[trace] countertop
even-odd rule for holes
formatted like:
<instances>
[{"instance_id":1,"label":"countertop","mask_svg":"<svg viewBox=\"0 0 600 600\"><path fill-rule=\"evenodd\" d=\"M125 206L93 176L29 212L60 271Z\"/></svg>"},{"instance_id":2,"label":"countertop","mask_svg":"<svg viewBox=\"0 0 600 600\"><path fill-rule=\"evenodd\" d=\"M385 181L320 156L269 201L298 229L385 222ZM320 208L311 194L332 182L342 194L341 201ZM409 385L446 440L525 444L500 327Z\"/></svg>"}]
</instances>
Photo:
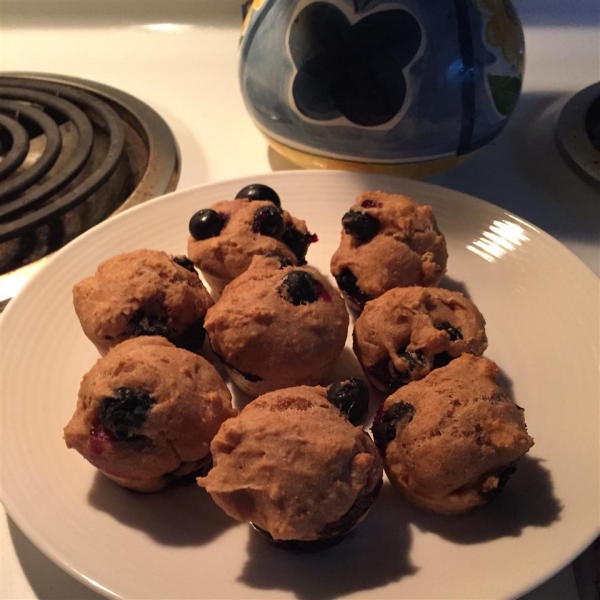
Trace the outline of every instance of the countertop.
<instances>
[{"instance_id":1,"label":"countertop","mask_svg":"<svg viewBox=\"0 0 600 600\"><path fill-rule=\"evenodd\" d=\"M248 117L239 92L236 66L241 17L239 0L200 1L174 0L168 3L152 0L3 0L0 4L0 70L58 73L92 79L120 88L151 104L169 123L181 148L182 168L178 189L210 181L296 167L271 151ZM600 11L595 0L566 3L556 0L520 0L515 3L525 27L527 53L524 92L505 132L470 160L445 173L430 177L429 181L477 196L516 213L560 240L596 273L600 273L599 231L600 213L599 192L582 181L562 160L554 142L554 125L559 111L571 95L600 78ZM99 596L63 572L29 542L0 506L0 599L91 599ZM594 592L586 565L576 566L579 591L571 565L523 599L592 600ZM166 28L146 27L159 22L174 25Z\"/></svg>"}]
</instances>

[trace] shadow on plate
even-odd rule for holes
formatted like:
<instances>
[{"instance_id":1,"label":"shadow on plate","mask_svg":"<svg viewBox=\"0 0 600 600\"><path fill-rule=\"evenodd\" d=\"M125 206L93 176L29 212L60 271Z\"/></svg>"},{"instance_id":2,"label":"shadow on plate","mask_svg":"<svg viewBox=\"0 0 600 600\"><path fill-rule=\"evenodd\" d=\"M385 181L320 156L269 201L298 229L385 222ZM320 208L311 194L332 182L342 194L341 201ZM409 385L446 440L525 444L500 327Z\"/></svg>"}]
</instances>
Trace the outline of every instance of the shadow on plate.
<instances>
[{"instance_id":1,"label":"shadow on plate","mask_svg":"<svg viewBox=\"0 0 600 600\"><path fill-rule=\"evenodd\" d=\"M177 488L168 488L152 494L139 493L121 488L98 471L88 495L89 505L110 515L122 524L145 532L159 543L170 546L198 546L211 542L235 523L218 508L207 493L196 485Z\"/></svg>"},{"instance_id":2,"label":"shadow on plate","mask_svg":"<svg viewBox=\"0 0 600 600\"><path fill-rule=\"evenodd\" d=\"M415 573L418 569L411 564L409 557L411 538L405 515L398 508L393 489L386 483L370 513L359 527L338 545L326 550L312 554L297 554L274 547L256 534L251 535L248 544L248 559L238 580L253 588L291 591L298 599L327 600L358 592L365 592L390 584Z\"/></svg>"},{"instance_id":3,"label":"shadow on plate","mask_svg":"<svg viewBox=\"0 0 600 600\"><path fill-rule=\"evenodd\" d=\"M446 275L444 275L439 283L439 287L452 291L461 293L465 296L472 301L469 294L468 289L465 282L456 280Z\"/></svg>"},{"instance_id":4,"label":"shadow on plate","mask_svg":"<svg viewBox=\"0 0 600 600\"><path fill-rule=\"evenodd\" d=\"M519 537L526 527L547 527L558 520L563 506L554 494L550 472L542 464L542 460L526 456L519 461L517 471L508 483L503 493L493 500L490 504L465 515L455 516L434 515L420 510L407 502L398 494L397 501L402 504L402 514L423 532L433 532L450 541L460 544L477 544L504 537Z\"/></svg>"}]
</instances>

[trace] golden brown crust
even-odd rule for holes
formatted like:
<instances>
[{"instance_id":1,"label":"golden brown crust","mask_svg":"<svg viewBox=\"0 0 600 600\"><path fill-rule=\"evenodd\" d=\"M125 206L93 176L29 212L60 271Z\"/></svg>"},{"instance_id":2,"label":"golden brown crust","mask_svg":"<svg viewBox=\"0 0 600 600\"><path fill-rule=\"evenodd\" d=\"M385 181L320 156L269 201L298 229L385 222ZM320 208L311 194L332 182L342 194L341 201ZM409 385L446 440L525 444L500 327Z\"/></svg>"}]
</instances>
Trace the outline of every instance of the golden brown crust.
<instances>
[{"instance_id":1,"label":"golden brown crust","mask_svg":"<svg viewBox=\"0 0 600 600\"><path fill-rule=\"evenodd\" d=\"M226 287L220 300L208 311L205 325L213 350L239 373L252 376L245 380L238 375L236 381L248 393L255 396L275 389L296 385L318 383L344 348L349 324L349 316L339 292L317 271L310 267L280 267L278 260L259 256L254 259L251 268ZM324 287L324 296L309 304L295 305L285 300L279 292L283 280L290 271L303 271L308 273Z\"/></svg>"},{"instance_id":2,"label":"golden brown crust","mask_svg":"<svg viewBox=\"0 0 600 600\"><path fill-rule=\"evenodd\" d=\"M376 388L388 393L398 388L399 384L390 378L389 385L376 376L377 365L390 360L399 373L411 373L404 383L425 377L435 366L437 357L444 355L446 361L457 357L466 352L480 357L487 347L484 318L475 305L461 293L440 288L415 287L391 289L378 298L367 303L362 313L356 320L353 335L355 353L365 373ZM410 366L403 355L405 351L420 359ZM448 332L448 324L453 329Z\"/></svg>"},{"instance_id":3,"label":"golden brown crust","mask_svg":"<svg viewBox=\"0 0 600 600\"><path fill-rule=\"evenodd\" d=\"M412 502L427 510L447 514L461 513L486 503L502 486L507 470L532 447L534 441L527 433L523 412L497 383L498 367L493 361L464 354L445 367L434 371L424 379L401 388L386 400L383 407L386 412L399 403L407 403L412 409L403 406L405 415L392 425L395 433L392 440L384 446L384 465L389 478ZM374 424L374 433L379 444L382 440Z\"/></svg>"},{"instance_id":4,"label":"golden brown crust","mask_svg":"<svg viewBox=\"0 0 600 600\"><path fill-rule=\"evenodd\" d=\"M190 326L204 319L207 309L214 303L198 276L177 264L165 252L145 249L120 254L102 262L99 266L95 275L82 280L73 287L73 299L74 307L85 334L103 354L119 343L137 335L131 325L131 319L138 310L163 316L166 335L173 341Z\"/></svg>"},{"instance_id":5,"label":"golden brown crust","mask_svg":"<svg viewBox=\"0 0 600 600\"><path fill-rule=\"evenodd\" d=\"M367 213L379 221L379 232L368 242L358 242L342 228L340 245L331 259L331 273L338 277L346 267L357 277L357 285L366 294L374 298L393 288L413 285L436 286L445 272L448 254L444 237L438 229L431 207L419 204L410 198L402 195L394 195L379 191L362 193L350 210ZM363 206L364 201L371 201L375 206Z\"/></svg>"},{"instance_id":6,"label":"golden brown crust","mask_svg":"<svg viewBox=\"0 0 600 600\"><path fill-rule=\"evenodd\" d=\"M211 444L214 466L207 476L198 480L199 485L205 487L215 501L227 514L241 521L250 521L267 531L277 540L318 540L324 530L346 514L358 499L377 489L382 475L381 460L371 438L360 428L354 427L327 401L325 388L300 386L265 394L246 406L239 416L225 423Z\"/></svg>"},{"instance_id":7,"label":"golden brown crust","mask_svg":"<svg viewBox=\"0 0 600 600\"><path fill-rule=\"evenodd\" d=\"M164 475L181 468L182 464L198 461L208 454L211 441L223 422L238 413L232 408L230 392L212 365L197 355L175 347L162 337L141 337L126 341L112 349L85 374L81 383L76 411L63 431L67 447L75 449L94 465L117 480L132 482L134 489L151 486ZM155 402L147 414L145 421L131 440L110 439L100 443L93 441L92 429L98 428L100 406L105 398L115 397L115 389L124 387L144 390Z\"/></svg>"}]
</instances>

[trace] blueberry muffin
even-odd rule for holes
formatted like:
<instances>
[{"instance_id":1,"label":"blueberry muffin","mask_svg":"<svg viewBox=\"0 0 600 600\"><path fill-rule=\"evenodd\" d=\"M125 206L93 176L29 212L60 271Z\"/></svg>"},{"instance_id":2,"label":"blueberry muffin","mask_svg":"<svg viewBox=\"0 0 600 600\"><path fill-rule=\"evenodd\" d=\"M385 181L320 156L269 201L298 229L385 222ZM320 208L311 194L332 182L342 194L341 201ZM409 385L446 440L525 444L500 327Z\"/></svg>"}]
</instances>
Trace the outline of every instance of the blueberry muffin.
<instances>
[{"instance_id":1,"label":"blueberry muffin","mask_svg":"<svg viewBox=\"0 0 600 600\"><path fill-rule=\"evenodd\" d=\"M487 347L484 318L474 304L461 293L439 288L410 287L392 289L378 298L367 303L362 313L356 320L353 335L355 353L365 373L373 385L381 391L389 393L410 382L423 378L434 369L446 365L464 352L481 356Z\"/></svg>"},{"instance_id":2,"label":"blueberry muffin","mask_svg":"<svg viewBox=\"0 0 600 600\"><path fill-rule=\"evenodd\" d=\"M389 289L414 285L425 286L436 286L445 272L448 255L444 237L438 229L434 215L430 206L422 205L403 195L392 195L380 191L366 192L359 196L355 205L342 218L341 244L331 259L331 272L353 308L360 311L366 302L381 295Z\"/></svg>"},{"instance_id":3,"label":"blueberry muffin","mask_svg":"<svg viewBox=\"0 0 600 600\"><path fill-rule=\"evenodd\" d=\"M383 457L384 466L389 479L411 502L424 509L443 514L459 514L485 504L501 492L507 481L516 469L517 462L533 445L533 439L528 435L522 409L513 402L497 382L499 370L496 364L484 358L464 354L446 366L432 372L425 379L411 383L391 395L380 408L372 428L375 441Z\"/></svg>"},{"instance_id":4,"label":"blueberry muffin","mask_svg":"<svg viewBox=\"0 0 600 600\"><path fill-rule=\"evenodd\" d=\"M210 208L200 210L192 216L189 225L188 253L193 262L202 272L215 295L220 294L224 286L248 269L254 255L263 255L273 253L283 256L294 265L305 265L305 256L310 243L317 241L316 235L310 234L304 221L297 219L281 208L281 202L275 191L265 185L253 184L241 190L234 200L217 202Z\"/></svg>"},{"instance_id":5,"label":"blueberry muffin","mask_svg":"<svg viewBox=\"0 0 600 600\"><path fill-rule=\"evenodd\" d=\"M210 443L224 421L238 413L232 408L230 392L212 365L197 355L176 347L162 337L139 337L124 342L112 349L92 367L82 380L76 410L63 432L67 448L73 448L108 477L126 488L147 492L159 490L167 485L195 479L197 475L205 473L211 467Z\"/></svg>"},{"instance_id":6,"label":"blueberry muffin","mask_svg":"<svg viewBox=\"0 0 600 600\"><path fill-rule=\"evenodd\" d=\"M237 417L224 423L210 446L215 466L206 476L198 479L199 485L205 488L214 500L228 515L242 522L251 522L263 536L285 548L300 550L318 550L338 542L363 519L377 497L382 481L382 462L374 443L361 427L355 427L328 401L326 388L300 386L268 393L248 404Z\"/></svg>"},{"instance_id":7,"label":"blueberry muffin","mask_svg":"<svg viewBox=\"0 0 600 600\"><path fill-rule=\"evenodd\" d=\"M101 263L95 275L82 280L73 287L73 301L75 310L85 334L95 345L102 355L122 341L139 336L157 335L165 337L177 346L197 352L203 345L205 334L203 323L206 312L213 302L189 259L184 256L171 256L161 251L141 249L117 255Z\"/></svg>"},{"instance_id":8,"label":"blueberry muffin","mask_svg":"<svg viewBox=\"0 0 600 600\"><path fill-rule=\"evenodd\" d=\"M349 317L342 297L318 271L312 268L290 265L287 257L256 256L248 270L228 285L217 303L208 311L205 326L212 349L223 362L233 382L248 395L255 396L277 389L301 384L312 385L319 383L342 352L347 336Z\"/></svg>"}]
</instances>

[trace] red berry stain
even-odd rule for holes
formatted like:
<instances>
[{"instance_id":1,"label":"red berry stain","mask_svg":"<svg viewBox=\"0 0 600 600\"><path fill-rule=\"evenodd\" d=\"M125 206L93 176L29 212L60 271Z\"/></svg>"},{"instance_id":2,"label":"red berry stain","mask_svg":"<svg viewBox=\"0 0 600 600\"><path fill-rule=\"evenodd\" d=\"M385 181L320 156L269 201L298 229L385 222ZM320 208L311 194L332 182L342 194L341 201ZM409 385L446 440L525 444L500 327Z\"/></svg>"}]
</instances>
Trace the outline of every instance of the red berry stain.
<instances>
[{"instance_id":1,"label":"red berry stain","mask_svg":"<svg viewBox=\"0 0 600 600\"><path fill-rule=\"evenodd\" d=\"M381 208L383 205L381 203L368 199L362 202L361 206L365 208Z\"/></svg>"},{"instance_id":2,"label":"red berry stain","mask_svg":"<svg viewBox=\"0 0 600 600\"><path fill-rule=\"evenodd\" d=\"M308 234L307 239L308 243L315 243L319 241L318 235L315 233L311 234Z\"/></svg>"},{"instance_id":3,"label":"red berry stain","mask_svg":"<svg viewBox=\"0 0 600 600\"><path fill-rule=\"evenodd\" d=\"M321 298L326 302L331 302L332 299L331 296L327 290L323 287L321 291Z\"/></svg>"},{"instance_id":4,"label":"red berry stain","mask_svg":"<svg viewBox=\"0 0 600 600\"><path fill-rule=\"evenodd\" d=\"M98 422L92 428L90 432L89 442L90 450L93 456L100 456L107 445L115 439L111 432Z\"/></svg>"}]
</instances>

